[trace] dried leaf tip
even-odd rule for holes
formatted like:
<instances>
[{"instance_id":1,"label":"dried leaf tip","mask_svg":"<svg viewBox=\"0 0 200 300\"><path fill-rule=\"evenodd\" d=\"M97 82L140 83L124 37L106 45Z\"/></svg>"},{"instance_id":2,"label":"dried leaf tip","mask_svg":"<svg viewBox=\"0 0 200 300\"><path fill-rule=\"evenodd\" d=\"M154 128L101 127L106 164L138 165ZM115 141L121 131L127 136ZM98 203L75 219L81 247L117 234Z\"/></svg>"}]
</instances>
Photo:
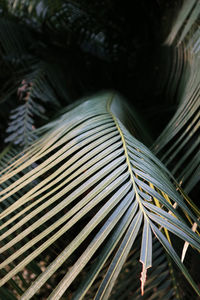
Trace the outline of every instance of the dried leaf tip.
<instances>
[{"instance_id":1,"label":"dried leaf tip","mask_svg":"<svg viewBox=\"0 0 200 300\"><path fill-rule=\"evenodd\" d=\"M141 281L141 294L143 297L144 293L144 286L146 281L147 275L146 277L147 271L147 269L143 263L143 266L140 279Z\"/></svg>"}]
</instances>

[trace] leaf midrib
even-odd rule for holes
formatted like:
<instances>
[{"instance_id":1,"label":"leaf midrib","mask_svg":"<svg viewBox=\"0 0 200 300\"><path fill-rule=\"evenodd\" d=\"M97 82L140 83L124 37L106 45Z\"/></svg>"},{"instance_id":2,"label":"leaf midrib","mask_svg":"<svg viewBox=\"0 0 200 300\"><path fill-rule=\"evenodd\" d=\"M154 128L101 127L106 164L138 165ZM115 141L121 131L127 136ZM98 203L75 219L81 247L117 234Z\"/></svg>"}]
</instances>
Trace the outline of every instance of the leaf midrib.
<instances>
[{"instance_id":1,"label":"leaf midrib","mask_svg":"<svg viewBox=\"0 0 200 300\"><path fill-rule=\"evenodd\" d=\"M147 221L149 221L149 219L146 213L141 201L140 202L140 197L138 193L137 188L134 177L130 161L126 144L126 141L123 133L115 116L111 111L111 105L115 95L114 92L110 97L107 104L107 110L108 112L111 116L115 124L121 138L123 147L124 149L124 156L125 154L127 164L130 177L133 186L134 192L135 190L136 199L139 204L140 209L142 210L143 214Z\"/></svg>"}]
</instances>

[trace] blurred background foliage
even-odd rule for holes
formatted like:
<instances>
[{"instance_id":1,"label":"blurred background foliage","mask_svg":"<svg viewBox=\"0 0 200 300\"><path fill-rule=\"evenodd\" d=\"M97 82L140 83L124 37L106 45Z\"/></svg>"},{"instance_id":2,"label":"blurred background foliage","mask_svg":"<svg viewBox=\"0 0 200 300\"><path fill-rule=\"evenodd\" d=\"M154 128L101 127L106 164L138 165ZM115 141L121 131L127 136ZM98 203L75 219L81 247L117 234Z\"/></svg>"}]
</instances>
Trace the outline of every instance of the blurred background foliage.
<instances>
[{"instance_id":1,"label":"blurred background foliage","mask_svg":"<svg viewBox=\"0 0 200 300\"><path fill-rule=\"evenodd\" d=\"M134 7L127 0L122 5L121 1L83 1L1 1L1 28L0 32L1 48L1 84L0 99L2 115L1 142L6 138L6 129L8 125L8 120L11 110L22 103L22 97L17 96L17 92L23 81L32 85L26 88L30 95L25 99L37 100L45 109L45 101L48 101L47 117L52 115L57 109L81 97L103 89L115 89L122 93L139 111L149 128L153 137L157 136L174 112L177 104L172 95L168 95L167 99L163 99L165 94L163 88L166 81L162 76L168 76L167 72L173 51L162 46L178 9L181 5L181 1L134 1ZM44 122L35 116L36 128Z\"/></svg>"}]
</instances>

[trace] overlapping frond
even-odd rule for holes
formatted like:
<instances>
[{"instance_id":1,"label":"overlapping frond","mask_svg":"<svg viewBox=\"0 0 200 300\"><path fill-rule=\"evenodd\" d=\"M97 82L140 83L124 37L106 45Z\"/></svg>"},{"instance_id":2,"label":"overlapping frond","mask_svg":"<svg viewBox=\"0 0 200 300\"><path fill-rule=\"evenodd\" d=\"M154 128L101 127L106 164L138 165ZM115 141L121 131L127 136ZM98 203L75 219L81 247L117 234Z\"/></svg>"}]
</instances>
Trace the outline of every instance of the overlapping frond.
<instances>
[{"instance_id":1,"label":"overlapping frond","mask_svg":"<svg viewBox=\"0 0 200 300\"><path fill-rule=\"evenodd\" d=\"M175 114L165 129L158 138L154 144L155 153L160 154L162 162L171 170L173 175L178 179L179 183L183 185L185 191L189 192L195 187L199 180L200 165L199 154L199 149L200 141L198 131L200 125L199 121L200 93L200 33L199 29L200 7L199 1L185 1L168 38L165 43L169 46L172 45L176 51L174 67L171 77L172 79L169 83L169 90L173 89L174 81L176 89L176 98L179 105ZM179 82L177 89L177 81Z\"/></svg>"},{"instance_id":2,"label":"overlapping frond","mask_svg":"<svg viewBox=\"0 0 200 300\"><path fill-rule=\"evenodd\" d=\"M6 186L0 193L2 203L12 197L16 196L16 201L2 211L0 215L2 221L1 228L1 253L5 254L5 258L1 263L0 268L9 268L8 272L0 281L2 286L20 271L46 251L52 248L61 237L68 236L69 242L63 242L63 247L55 258L35 280L31 286L26 290L21 299L30 299L55 273L60 267L68 261L74 252L78 253L75 261L52 292L48 299L60 299L67 289L98 251L98 258L94 263L87 277L79 299L84 296L105 264L112 254L112 260L96 295L95 299L107 299L137 237L140 237L140 260L143 266L141 277L141 287L143 293L147 270L152 264L152 236L156 236L165 249L175 262L198 294L200 290L190 276L170 243L169 233L167 235L168 241L162 232L161 228L165 228L183 240L188 242L195 248L200 250L200 238L186 224L178 211L174 209L174 203L178 204L180 210L186 213L193 221L198 223L196 216L189 210L182 197L176 190L170 179L170 174L156 157L141 143L133 136L137 136L137 124L127 105L114 93L105 93L96 96L91 99L86 99L54 121L49 123L36 132L41 136L33 145L27 148L19 158L1 172L0 183ZM73 231L77 232L74 237L69 235ZM16 175L21 175L18 179L12 182ZM28 168L35 163L35 168ZM36 185L32 184L36 179ZM142 229L142 235L138 234Z\"/></svg>"}]
</instances>

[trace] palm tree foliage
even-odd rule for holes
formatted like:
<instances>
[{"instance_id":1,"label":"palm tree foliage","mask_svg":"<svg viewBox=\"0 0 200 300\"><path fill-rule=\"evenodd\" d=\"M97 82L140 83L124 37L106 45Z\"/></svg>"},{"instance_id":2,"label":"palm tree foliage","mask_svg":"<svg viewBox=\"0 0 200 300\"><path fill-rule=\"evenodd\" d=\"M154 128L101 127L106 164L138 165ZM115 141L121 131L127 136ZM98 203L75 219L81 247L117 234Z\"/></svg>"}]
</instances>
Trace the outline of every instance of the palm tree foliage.
<instances>
[{"instance_id":1,"label":"palm tree foliage","mask_svg":"<svg viewBox=\"0 0 200 300\"><path fill-rule=\"evenodd\" d=\"M21 247L6 258L1 264L2 268L6 266L21 256L22 260L2 278L1 284L4 284L78 222L97 206L98 210L90 220L69 244L37 279L21 298L29 299L85 240L96 227L98 231L86 248L72 268L67 273L51 295L52 299L57 299L61 297L67 287L78 274L106 238L108 237L106 248L100 256L102 266L124 233L124 236L97 294L108 295L121 268L142 225L143 227L140 260L143 264L142 281L142 291L145 280L146 271L152 264L152 232L157 237L194 286L186 270L170 244L155 224L163 226L195 247L199 250L199 237L188 228L179 214L173 207L175 202L189 215L192 220L196 221L195 215L189 210L173 187L168 177L168 173L163 166L144 145L137 141L124 126L138 129L132 122L128 109L115 94L110 93L97 96L93 99L86 101L64 114L58 119L49 123L37 132L43 136L25 150L24 155L3 170L1 182L8 186L1 191L1 201L6 202L19 192L20 197L2 211L1 216L3 222L1 226L2 233L1 240L6 241L1 249L2 253L10 249L20 242ZM39 182L32 188L32 181L39 178ZM23 254L31 248L32 252L23 258ZM30 239L30 234L35 230L38 234ZM26 171L35 162L35 168ZM21 172L25 172L23 176L16 178ZM13 233L18 230L22 231L15 236ZM95 278L94 273L90 280L92 282ZM152 202L159 203L157 208ZM49 226L43 227L44 222ZM38 245L35 250L31 247ZM97 227L102 222L101 228ZM168 211L173 212L172 216ZM112 233L113 228L117 229Z\"/></svg>"},{"instance_id":2,"label":"palm tree foliage","mask_svg":"<svg viewBox=\"0 0 200 300\"><path fill-rule=\"evenodd\" d=\"M153 87L160 85L161 95L169 96L177 109L166 127L152 144L144 123L133 108L133 103L127 102L116 91L106 91L85 97L65 107L67 103L80 96L106 86L104 80L111 84L109 69L127 60L135 62L127 70L129 75L138 71L134 57L139 57L140 52L147 53L150 48L145 46L146 41L135 35L128 48L126 36L123 32L124 18L108 21L113 5L109 0L102 13L104 20L95 12L99 5L86 1L84 5L77 1L2 1L0 25L1 64L5 71L1 92L1 104L5 109L6 118L11 115L5 142L13 142L3 149L0 155L1 175L0 179L1 279L0 295L6 299L41 299L43 295L49 299L115 299L119 297L123 299L173 299L189 297L192 288L199 295L197 278L192 278L187 260L190 254L195 255L200 249L200 241L198 233L199 219L198 203L194 203L185 193L193 191L198 182L199 163L198 158L199 141L197 137L199 96L199 15L200 9L198 1L185 1L176 11L176 18L168 25L171 29L161 49L161 55L168 57L171 67L164 67L164 73ZM97 80L102 79L103 85L93 84L93 72L84 78L93 62L103 67ZM176 265L190 284L191 288L183 290L178 282L180 277ZM188 249L184 265L179 256L185 241L184 252ZM147 9L151 6L143 2L137 5ZM161 57L159 71L163 70L163 57ZM138 83L137 99L142 91ZM86 63L81 63L80 52ZM163 1L157 1L161 8ZM162 163L155 155L161 157ZM147 94L150 89L147 83ZM52 117L56 109L57 115Z\"/></svg>"},{"instance_id":3,"label":"palm tree foliage","mask_svg":"<svg viewBox=\"0 0 200 300\"><path fill-rule=\"evenodd\" d=\"M200 96L199 91L199 80L200 76L199 59L199 45L200 41L199 32L199 24L195 22L200 13L200 6L198 2L194 1L188 2L186 1L180 13L180 19L175 23L172 31L166 41L166 45L175 44L177 53L174 64L176 67L175 71L169 81L172 81L178 77L180 81L176 98L179 103L177 110L174 116L160 136L158 138L154 145L156 153L161 152L163 148L165 149L162 159L168 167L171 165L172 172L185 187L185 191L190 192L197 183L199 179L199 150L198 150L200 142L197 132L199 125L199 100ZM190 15L187 25L182 30L180 36L177 36L177 32L182 23L188 16ZM175 165L175 157L178 156L182 158ZM187 166L183 168L184 161L187 161ZM177 89L177 83L175 85Z\"/></svg>"}]
</instances>

